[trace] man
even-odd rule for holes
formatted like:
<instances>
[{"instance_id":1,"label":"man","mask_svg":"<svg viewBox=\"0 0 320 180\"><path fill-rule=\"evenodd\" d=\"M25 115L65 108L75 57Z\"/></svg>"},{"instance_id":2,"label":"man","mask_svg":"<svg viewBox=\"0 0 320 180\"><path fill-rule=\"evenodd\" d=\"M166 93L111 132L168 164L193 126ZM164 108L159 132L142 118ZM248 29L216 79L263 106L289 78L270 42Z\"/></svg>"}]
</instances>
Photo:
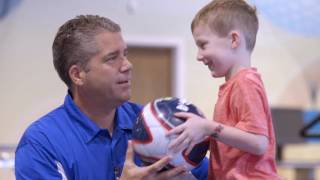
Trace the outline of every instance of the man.
<instances>
[{"instance_id":1,"label":"man","mask_svg":"<svg viewBox=\"0 0 320 180\"><path fill-rule=\"evenodd\" d=\"M53 59L54 65L60 77L68 87L68 93L65 98L65 103L29 126L21 139L16 151L16 179L128 179L159 179L178 178L185 175L184 169L180 167L158 173L170 161L170 157L165 157L148 167L139 167L135 165L130 141L132 127L141 109L139 105L128 102L131 94L131 75L132 65L127 58L127 47L122 37L120 26L107 18L90 15L82 15L68 21L61 26L53 42ZM198 179L205 179L207 172L207 160L192 172ZM135 158L135 162L139 164L139 159Z\"/></svg>"}]
</instances>

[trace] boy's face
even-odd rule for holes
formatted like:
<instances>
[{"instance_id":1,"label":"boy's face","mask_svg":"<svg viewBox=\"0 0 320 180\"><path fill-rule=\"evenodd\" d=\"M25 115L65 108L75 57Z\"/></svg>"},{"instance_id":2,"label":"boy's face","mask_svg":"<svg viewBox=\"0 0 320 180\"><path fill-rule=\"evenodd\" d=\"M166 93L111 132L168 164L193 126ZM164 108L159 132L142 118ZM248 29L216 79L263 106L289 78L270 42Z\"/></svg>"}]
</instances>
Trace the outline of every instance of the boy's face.
<instances>
[{"instance_id":1,"label":"boy's face","mask_svg":"<svg viewBox=\"0 0 320 180\"><path fill-rule=\"evenodd\" d=\"M231 37L230 39L228 36L224 37L220 37L210 29L205 23L201 23L195 27L193 31L193 36L196 44L198 48L197 60L202 62L210 69L212 77L226 77L228 80L232 75L233 69L236 63L232 55L233 53Z\"/></svg>"}]
</instances>

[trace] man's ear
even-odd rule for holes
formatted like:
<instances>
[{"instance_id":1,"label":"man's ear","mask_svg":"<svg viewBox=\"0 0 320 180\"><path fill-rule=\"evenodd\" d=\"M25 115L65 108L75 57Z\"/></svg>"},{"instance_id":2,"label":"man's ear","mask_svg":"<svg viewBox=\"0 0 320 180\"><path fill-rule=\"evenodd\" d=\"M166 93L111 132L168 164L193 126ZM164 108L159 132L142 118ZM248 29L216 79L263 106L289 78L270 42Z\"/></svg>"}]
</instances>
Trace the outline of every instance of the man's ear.
<instances>
[{"instance_id":1,"label":"man's ear","mask_svg":"<svg viewBox=\"0 0 320 180\"><path fill-rule=\"evenodd\" d=\"M231 31L229 34L229 35L231 39L231 48L235 49L235 48L239 47L241 42L240 43L241 39L240 41L240 35L238 31Z\"/></svg>"},{"instance_id":2,"label":"man's ear","mask_svg":"<svg viewBox=\"0 0 320 180\"><path fill-rule=\"evenodd\" d=\"M72 83L79 86L83 84L84 82L85 71L78 65L75 65L75 64L70 67L68 72L69 74L70 80L71 78Z\"/></svg>"}]
</instances>

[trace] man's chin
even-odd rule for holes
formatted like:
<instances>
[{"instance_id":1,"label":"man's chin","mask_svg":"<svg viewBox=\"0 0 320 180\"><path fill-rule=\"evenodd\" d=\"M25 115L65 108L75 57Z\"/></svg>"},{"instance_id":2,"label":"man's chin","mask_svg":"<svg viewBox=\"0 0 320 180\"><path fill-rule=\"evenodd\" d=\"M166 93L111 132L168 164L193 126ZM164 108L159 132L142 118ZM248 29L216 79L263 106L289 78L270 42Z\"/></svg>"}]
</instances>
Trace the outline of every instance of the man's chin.
<instances>
[{"instance_id":1,"label":"man's chin","mask_svg":"<svg viewBox=\"0 0 320 180\"><path fill-rule=\"evenodd\" d=\"M131 94L129 97L128 95L125 99L125 101L129 101L131 98Z\"/></svg>"},{"instance_id":2,"label":"man's chin","mask_svg":"<svg viewBox=\"0 0 320 180\"><path fill-rule=\"evenodd\" d=\"M121 99L123 102L129 101L131 98L131 93L127 93L129 94L124 94Z\"/></svg>"},{"instance_id":3,"label":"man's chin","mask_svg":"<svg viewBox=\"0 0 320 180\"><path fill-rule=\"evenodd\" d=\"M115 104L117 106L119 106L126 102L130 100L130 97L122 97L118 99Z\"/></svg>"}]
</instances>

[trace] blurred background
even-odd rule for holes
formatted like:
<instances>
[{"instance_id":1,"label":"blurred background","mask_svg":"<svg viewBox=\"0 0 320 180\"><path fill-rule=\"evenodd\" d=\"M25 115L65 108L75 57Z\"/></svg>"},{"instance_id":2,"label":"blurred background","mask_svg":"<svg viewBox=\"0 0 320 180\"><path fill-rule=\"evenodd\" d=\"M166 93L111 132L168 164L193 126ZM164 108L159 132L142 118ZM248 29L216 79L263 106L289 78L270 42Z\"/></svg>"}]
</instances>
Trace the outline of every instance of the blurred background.
<instances>
[{"instance_id":1,"label":"blurred background","mask_svg":"<svg viewBox=\"0 0 320 180\"><path fill-rule=\"evenodd\" d=\"M198 106L208 118L212 117L214 105L217 98L218 89L224 80L212 78L208 69L196 60L197 49L193 41L190 29L190 24L193 17L199 9L210 1L204 0L71 0L0 0L0 134L0 179L14 179L13 169L14 163L14 150L23 132L29 124L59 105L63 102L67 89L54 70L52 59L51 46L58 27L71 18L81 14L96 14L108 17L120 24L129 48L129 59L134 65L133 94L132 101L144 104L157 97L170 96L175 96L184 98ZM249 0L258 10L260 25L256 46L252 58L252 65L256 67L262 75L272 111L274 124L278 143L278 152L277 156L279 172L285 179L320 179L320 143L320 128L317 124L320 119L320 100L319 96L320 78L320 12L319 0L270 0L266 1L254 0Z\"/></svg>"}]
</instances>

